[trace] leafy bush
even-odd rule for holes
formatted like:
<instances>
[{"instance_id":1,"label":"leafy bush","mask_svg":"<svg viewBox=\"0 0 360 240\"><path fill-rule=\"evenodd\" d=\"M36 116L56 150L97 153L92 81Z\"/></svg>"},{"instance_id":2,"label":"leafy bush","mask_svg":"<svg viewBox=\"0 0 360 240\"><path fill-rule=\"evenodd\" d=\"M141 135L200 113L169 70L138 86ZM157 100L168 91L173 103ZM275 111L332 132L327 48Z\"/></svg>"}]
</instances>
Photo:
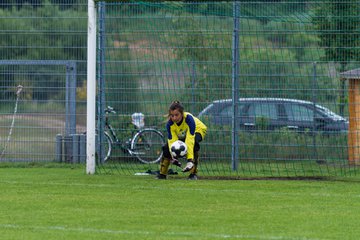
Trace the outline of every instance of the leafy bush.
<instances>
[{"instance_id":1,"label":"leafy bush","mask_svg":"<svg viewBox=\"0 0 360 240\"><path fill-rule=\"evenodd\" d=\"M286 129L282 129L271 131L259 128L258 130L250 132L240 131L238 135L239 141L239 161L315 161L341 164L347 161L347 135L338 133L328 134L307 132L299 133ZM231 158L232 134L230 127L220 127L210 126L208 133L203 144L203 150L206 157L211 156L217 161L220 159L227 161ZM212 160L208 158L206 160Z\"/></svg>"}]
</instances>

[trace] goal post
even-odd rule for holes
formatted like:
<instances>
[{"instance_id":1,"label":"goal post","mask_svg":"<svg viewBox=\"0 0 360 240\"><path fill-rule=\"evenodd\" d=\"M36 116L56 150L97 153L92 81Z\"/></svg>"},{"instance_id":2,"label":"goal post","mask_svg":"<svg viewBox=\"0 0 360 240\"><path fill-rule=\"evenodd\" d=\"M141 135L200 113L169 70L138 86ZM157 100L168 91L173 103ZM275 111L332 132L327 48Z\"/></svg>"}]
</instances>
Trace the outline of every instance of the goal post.
<instances>
[{"instance_id":1,"label":"goal post","mask_svg":"<svg viewBox=\"0 0 360 240\"><path fill-rule=\"evenodd\" d=\"M96 105L96 17L95 0L88 0L88 27L87 50L87 128L87 132L86 139L87 143L86 150L86 174L95 174L95 160L96 138L95 133Z\"/></svg>"}]
</instances>

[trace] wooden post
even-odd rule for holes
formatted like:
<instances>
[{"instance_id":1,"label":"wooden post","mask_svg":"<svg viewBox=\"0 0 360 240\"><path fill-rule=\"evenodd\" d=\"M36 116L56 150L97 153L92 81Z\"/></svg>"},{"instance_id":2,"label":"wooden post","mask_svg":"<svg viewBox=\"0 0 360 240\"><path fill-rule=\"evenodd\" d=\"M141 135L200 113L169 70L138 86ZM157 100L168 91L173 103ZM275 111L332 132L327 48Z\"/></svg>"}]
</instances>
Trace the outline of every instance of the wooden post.
<instances>
[{"instance_id":1,"label":"wooden post","mask_svg":"<svg viewBox=\"0 0 360 240\"><path fill-rule=\"evenodd\" d=\"M348 141L348 161L349 165L360 165L360 68L355 69L340 73L341 81L345 81L348 80L348 98L349 118Z\"/></svg>"},{"instance_id":2,"label":"wooden post","mask_svg":"<svg viewBox=\"0 0 360 240\"><path fill-rule=\"evenodd\" d=\"M348 160L350 165L360 165L360 108L360 79L356 79L352 78L353 79L349 79L349 119L348 142Z\"/></svg>"},{"instance_id":3,"label":"wooden post","mask_svg":"<svg viewBox=\"0 0 360 240\"><path fill-rule=\"evenodd\" d=\"M348 157L349 165L360 165L360 68L355 69L340 73L341 81L349 80L349 87L348 85L349 93L349 118L348 141Z\"/></svg>"}]
</instances>

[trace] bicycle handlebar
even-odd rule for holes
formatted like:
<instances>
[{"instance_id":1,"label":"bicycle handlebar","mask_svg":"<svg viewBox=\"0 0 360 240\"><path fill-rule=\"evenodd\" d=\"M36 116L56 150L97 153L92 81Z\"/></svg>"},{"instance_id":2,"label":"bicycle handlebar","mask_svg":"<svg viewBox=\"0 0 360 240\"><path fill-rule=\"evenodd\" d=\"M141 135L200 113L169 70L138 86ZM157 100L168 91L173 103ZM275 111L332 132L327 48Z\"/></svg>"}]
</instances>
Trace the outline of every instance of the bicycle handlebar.
<instances>
[{"instance_id":1,"label":"bicycle handlebar","mask_svg":"<svg viewBox=\"0 0 360 240\"><path fill-rule=\"evenodd\" d=\"M116 114L116 112L113 107L109 106L107 106L106 110L105 108L105 113L108 114L108 113L112 113Z\"/></svg>"}]
</instances>

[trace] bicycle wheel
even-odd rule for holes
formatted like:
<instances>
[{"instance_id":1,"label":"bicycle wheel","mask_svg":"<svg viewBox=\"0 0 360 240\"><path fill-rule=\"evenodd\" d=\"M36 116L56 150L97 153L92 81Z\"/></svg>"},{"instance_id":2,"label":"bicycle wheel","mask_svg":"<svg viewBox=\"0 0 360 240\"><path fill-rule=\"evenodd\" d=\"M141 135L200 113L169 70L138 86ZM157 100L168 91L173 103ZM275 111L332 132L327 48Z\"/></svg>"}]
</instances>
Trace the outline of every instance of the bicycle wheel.
<instances>
[{"instance_id":1,"label":"bicycle wheel","mask_svg":"<svg viewBox=\"0 0 360 240\"><path fill-rule=\"evenodd\" d=\"M162 146L166 143L163 134L159 131L155 129L147 128L149 129L143 129L136 133L133 138L131 142L131 151L133 155L137 157L137 159L143 163L156 163L160 161L163 155L162 150Z\"/></svg>"},{"instance_id":2,"label":"bicycle wheel","mask_svg":"<svg viewBox=\"0 0 360 240\"><path fill-rule=\"evenodd\" d=\"M99 162L101 163L105 163L110 157L112 149L112 145L113 143L111 138L109 134L110 133L104 132L105 138L100 146L103 150L103 157L102 161ZM98 151L97 153L96 151L96 159L99 161ZM96 141L98 141L98 138L96 137ZM96 130L96 132L96 136L98 133ZM83 133L86 135L86 132Z\"/></svg>"},{"instance_id":3,"label":"bicycle wheel","mask_svg":"<svg viewBox=\"0 0 360 240\"><path fill-rule=\"evenodd\" d=\"M111 153L112 149L112 140L110 136L109 137L109 133L105 132L104 131L105 138L101 144L100 143L100 147L102 147L103 153L103 159L102 163L105 163L108 159L109 161Z\"/></svg>"}]
</instances>

